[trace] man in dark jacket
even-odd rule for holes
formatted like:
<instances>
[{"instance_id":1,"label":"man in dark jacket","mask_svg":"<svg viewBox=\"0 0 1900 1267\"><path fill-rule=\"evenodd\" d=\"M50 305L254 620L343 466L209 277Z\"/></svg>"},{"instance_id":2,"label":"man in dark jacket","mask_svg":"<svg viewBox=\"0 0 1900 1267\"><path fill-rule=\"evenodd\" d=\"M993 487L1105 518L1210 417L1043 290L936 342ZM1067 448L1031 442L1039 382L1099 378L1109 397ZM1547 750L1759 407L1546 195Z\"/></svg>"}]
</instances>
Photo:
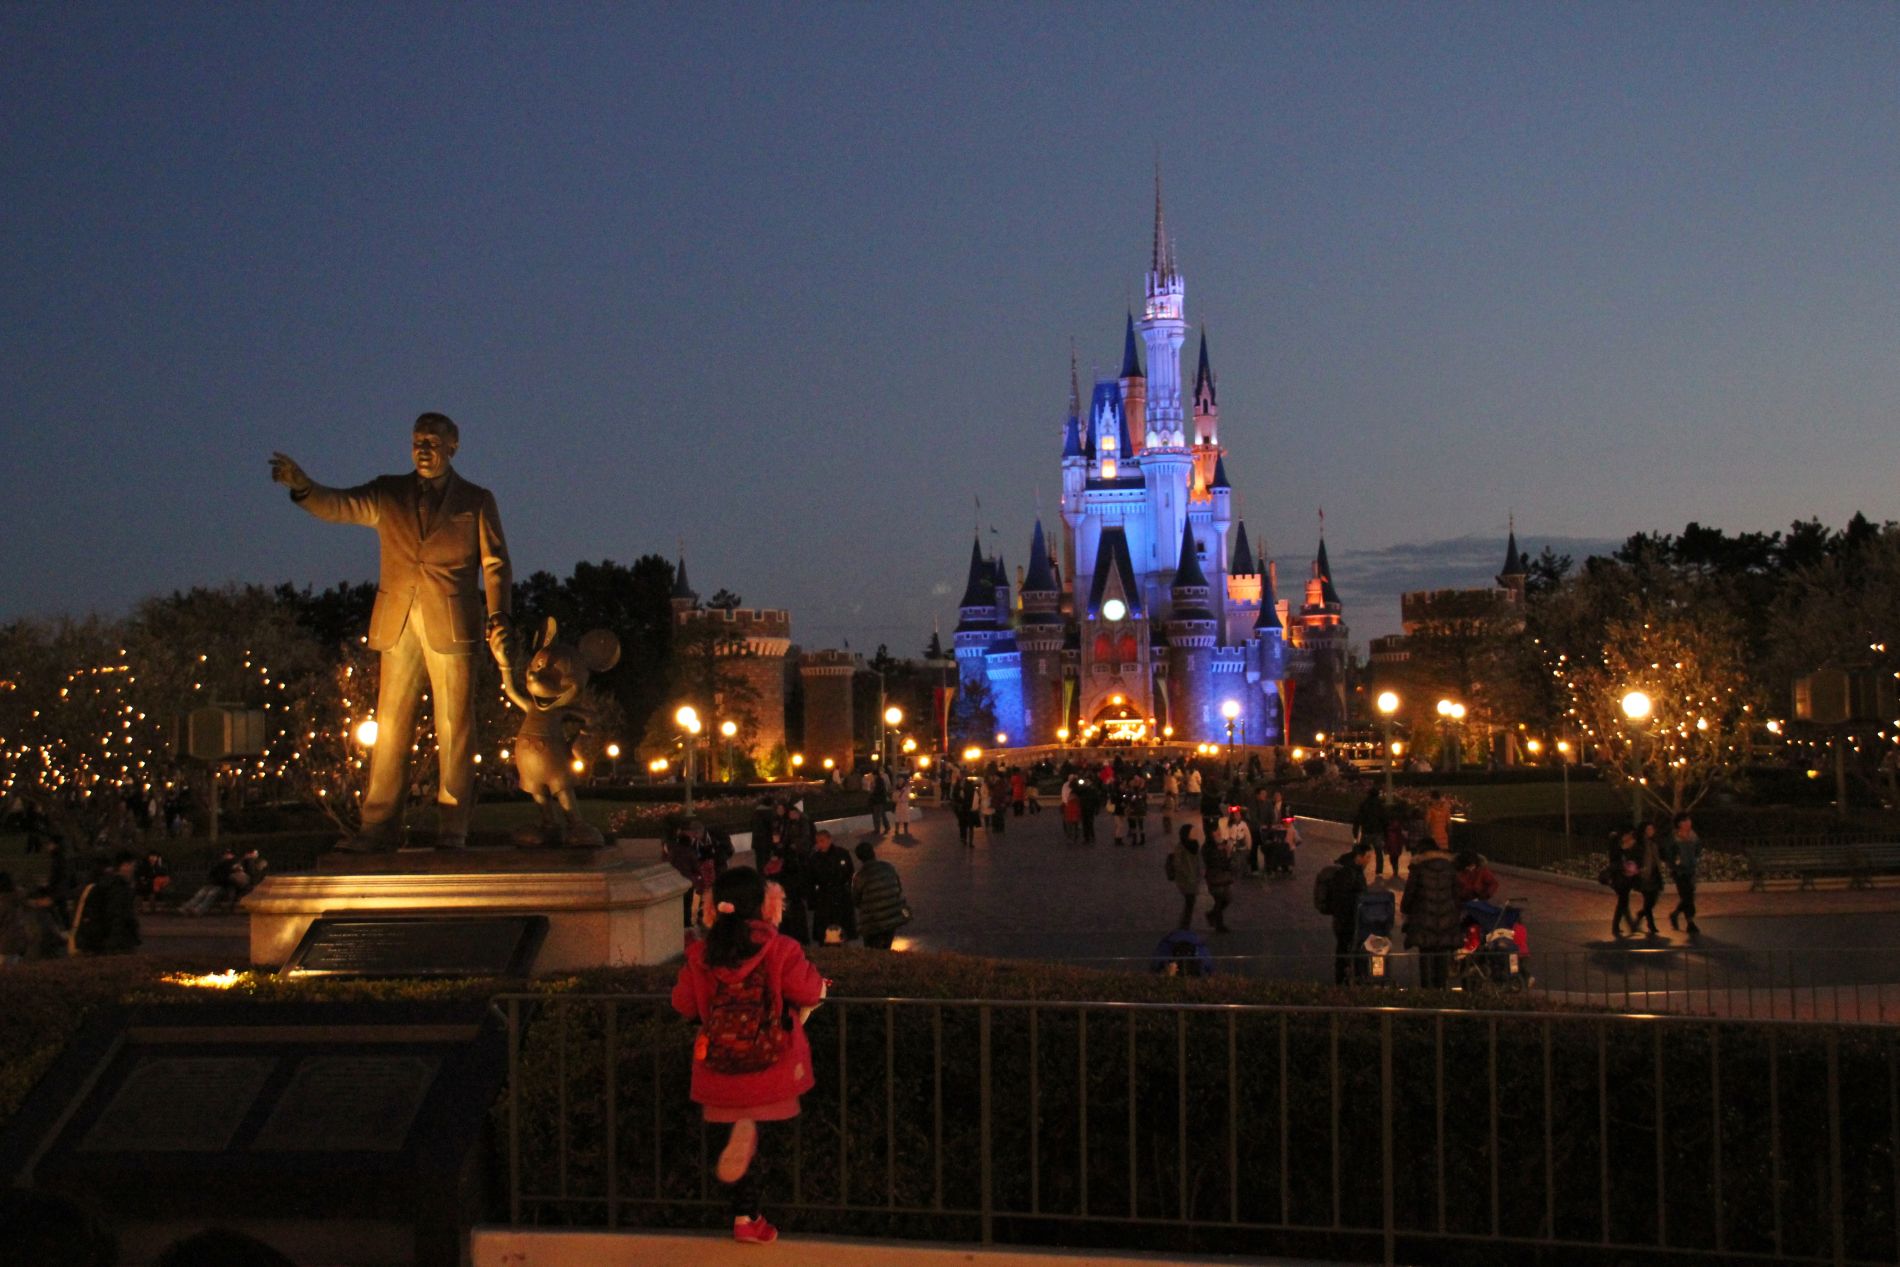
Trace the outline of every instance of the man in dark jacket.
<instances>
[{"instance_id":1,"label":"man in dark jacket","mask_svg":"<svg viewBox=\"0 0 1900 1267\"><path fill-rule=\"evenodd\" d=\"M1441 848L1430 848L1414 854L1401 903L1406 948L1419 951L1420 986L1439 990L1446 987L1450 953L1463 943L1462 909L1458 899L1458 877L1452 854Z\"/></svg>"},{"instance_id":2,"label":"man in dark jacket","mask_svg":"<svg viewBox=\"0 0 1900 1267\"><path fill-rule=\"evenodd\" d=\"M1332 923L1335 947L1335 983L1343 986L1354 974L1356 948L1353 944L1360 895L1366 891L1368 886L1365 868L1369 856L1377 853L1369 838L1363 837L1352 845L1351 849L1334 860L1337 868L1328 891L1327 910Z\"/></svg>"},{"instance_id":3,"label":"man in dark jacket","mask_svg":"<svg viewBox=\"0 0 1900 1267\"><path fill-rule=\"evenodd\" d=\"M1353 822L1354 839L1370 843L1373 849L1375 870L1382 870L1382 856L1379 851L1383 846L1387 816L1386 806L1378 787L1370 788L1357 808ZM1393 870L1396 877L1396 862Z\"/></svg>"},{"instance_id":4,"label":"man in dark jacket","mask_svg":"<svg viewBox=\"0 0 1900 1267\"><path fill-rule=\"evenodd\" d=\"M85 896L75 937L76 949L85 954L122 954L134 951L141 941L132 876L138 857L130 851L121 851L114 858L111 868L103 873Z\"/></svg>"},{"instance_id":5,"label":"man in dark jacket","mask_svg":"<svg viewBox=\"0 0 1900 1267\"><path fill-rule=\"evenodd\" d=\"M815 837L815 847L806 864L807 893L813 916L812 938L822 944L827 940L829 927L838 927L842 942L853 941L857 935L855 911L852 898L852 880L855 868L849 854L835 846L829 831L817 830Z\"/></svg>"},{"instance_id":6,"label":"man in dark jacket","mask_svg":"<svg viewBox=\"0 0 1900 1267\"><path fill-rule=\"evenodd\" d=\"M908 915L900 876L891 864L877 858L874 841L862 840L854 849L860 866L852 885L859 933L866 948L890 950L896 932L907 921Z\"/></svg>"}]
</instances>

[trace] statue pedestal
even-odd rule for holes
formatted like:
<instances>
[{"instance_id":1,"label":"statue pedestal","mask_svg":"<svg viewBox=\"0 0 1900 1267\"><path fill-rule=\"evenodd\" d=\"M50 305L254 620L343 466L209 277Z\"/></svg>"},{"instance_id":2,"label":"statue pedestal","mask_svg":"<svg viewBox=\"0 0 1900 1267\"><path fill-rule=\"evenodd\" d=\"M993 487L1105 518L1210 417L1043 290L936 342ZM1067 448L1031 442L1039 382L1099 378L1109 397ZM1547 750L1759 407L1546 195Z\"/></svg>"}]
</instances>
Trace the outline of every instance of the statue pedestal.
<instances>
[{"instance_id":1,"label":"statue pedestal","mask_svg":"<svg viewBox=\"0 0 1900 1267\"><path fill-rule=\"evenodd\" d=\"M592 968L659 964L681 956L684 946L683 896L691 886L672 866L658 860L657 841L624 841L600 850L432 850L370 855L332 854L320 858L317 871L270 876L242 903L250 918L250 957L254 966L278 967L287 960L314 920L323 915L422 913L541 914L549 919L548 934L534 963L537 976Z\"/></svg>"}]
</instances>

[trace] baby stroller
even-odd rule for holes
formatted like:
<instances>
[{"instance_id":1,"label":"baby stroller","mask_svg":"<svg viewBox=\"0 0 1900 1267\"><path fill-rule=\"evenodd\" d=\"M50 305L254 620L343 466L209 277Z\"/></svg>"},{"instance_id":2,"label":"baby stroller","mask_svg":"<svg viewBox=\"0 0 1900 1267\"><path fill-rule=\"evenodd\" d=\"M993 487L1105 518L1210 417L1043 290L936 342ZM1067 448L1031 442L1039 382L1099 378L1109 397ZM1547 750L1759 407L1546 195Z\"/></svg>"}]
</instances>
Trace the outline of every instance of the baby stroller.
<instances>
[{"instance_id":1,"label":"baby stroller","mask_svg":"<svg viewBox=\"0 0 1900 1267\"><path fill-rule=\"evenodd\" d=\"M1464 904L1465 945L1454 954L1448 982L1452 988L1476 992L1492 990L1522 992L1531 984L1528 961L1528 935L1519 909L1512 904L1499 905L1475 899Z\"/></svg>"},{"instance_id":2,"label":"baby stroller","mask_svg":"<svg viewBox=\"0 0 1900 1267\"><path fill-rule=\"evenodd\" d=\"M1263 854L1263 873L1267 876L1288 877L1294 870L1296 837L1292 817L1276 822L1270 822L1264 827L1265 839Z\"/></svg>"},{"instance_id":3,"label":"baby stroller","mask_svg":"<svg viewBox=\"0 0 1900 1267\"><path fill-rule=\"evenodd\" d=\"M1396 911L1393 892L1382 887L1373 887L1360 894L1355 913L1355 926L1352 944L1355 951L1354 977L1374 985L1390 985L1391 979L1388 969Z\"/></svg>"},{"instance_id":4,"label":"baby stroller","mask_svg":"<svg viewBox=\"0 0 1900 1267\"><path fill-rule=\"evenodd\" d=\"M1184 929L1170 933L1157 944L1151 959L1151 969L1158 974L1173 976L1200 977L1214 974L1215 966L1208 943L1195 931Z\"/></svg>"}]
</instances>

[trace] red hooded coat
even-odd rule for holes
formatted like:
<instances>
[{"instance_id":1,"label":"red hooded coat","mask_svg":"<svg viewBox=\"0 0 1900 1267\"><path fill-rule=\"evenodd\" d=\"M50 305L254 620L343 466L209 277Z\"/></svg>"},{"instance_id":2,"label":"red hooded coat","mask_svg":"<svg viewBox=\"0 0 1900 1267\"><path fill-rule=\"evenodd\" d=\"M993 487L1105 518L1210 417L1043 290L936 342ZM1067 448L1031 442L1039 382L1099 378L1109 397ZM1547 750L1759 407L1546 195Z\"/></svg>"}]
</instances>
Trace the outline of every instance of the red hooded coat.
<instances>
[{"instance_id":1,"label":"red hooded coat","mask_svg":"<svg viewBox=\"0 0 1900 1267\"><path fill-rule=\"evenodd\" d=\"M782 1009L793 1011L794 1022L790 1042L780 1059L768 1069L750 1073L724 1074L709 1069L703 1060L694 1061L690 1093L692 1101L708 1108L747 1109L778 1105L794 1100L815 1085L809 1043L795 1010L818 1004L824 996L824 980L795 940L782 934L757 919L751 925L757 952L735 967L712 968L705 963L705 942L696 940L686 946L686 959L670 999L675 1009L684 1016L703 1024L709 1019L716 982L738 983L764 959L770 988Z\"/></svg>"}]
</instances>

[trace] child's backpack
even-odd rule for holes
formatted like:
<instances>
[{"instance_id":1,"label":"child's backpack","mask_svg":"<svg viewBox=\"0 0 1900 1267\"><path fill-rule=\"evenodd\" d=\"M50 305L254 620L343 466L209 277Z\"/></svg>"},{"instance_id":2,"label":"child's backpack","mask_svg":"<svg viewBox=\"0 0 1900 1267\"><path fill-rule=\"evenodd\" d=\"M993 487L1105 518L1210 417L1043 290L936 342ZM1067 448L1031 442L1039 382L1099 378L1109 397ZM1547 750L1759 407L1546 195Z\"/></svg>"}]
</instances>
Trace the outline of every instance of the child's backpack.
<instances>
[{"instance_id":1,"label":"child's backpack","mask_svg":"<svg viewBox=\"0 0 1900 1267\"><path fill-rule=\"evenodd\" d=\"M1333 890L1342 869L1339 863L1331 863L1321 868L1315 876L1313 894L1313 899L1316 910L1322 914L1329 915L1333 914Z\"/></svg>"},{"instance_id":2,"label":"child's backpack","mask_svg":"<svg viewBox=\"0 0 1900 1267\"><path fill-rule=\"evenodd\" d=\"M791 1035L772 989L763 956L753 970L737 983L717 978L710 1010L700 1036L700 1054L710 1070L724 1074L756 1073L769 1068L787 1051Z\"/></svg>"}]
</instances>

